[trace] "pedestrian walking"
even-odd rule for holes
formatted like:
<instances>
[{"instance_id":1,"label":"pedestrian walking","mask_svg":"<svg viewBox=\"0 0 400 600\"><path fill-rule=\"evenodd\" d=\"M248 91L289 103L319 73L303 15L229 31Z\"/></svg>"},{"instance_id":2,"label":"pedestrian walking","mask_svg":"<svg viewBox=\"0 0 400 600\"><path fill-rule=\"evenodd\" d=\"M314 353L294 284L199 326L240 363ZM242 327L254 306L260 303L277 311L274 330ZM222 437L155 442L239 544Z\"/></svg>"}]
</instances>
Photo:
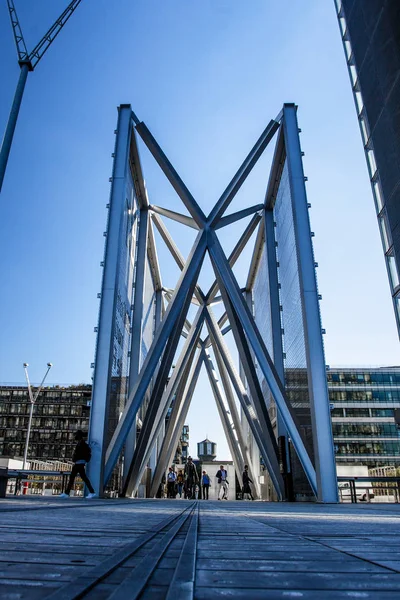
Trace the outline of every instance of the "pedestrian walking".
<instances>
[{"instance_id":1,"label":"pedestrian walking","mask_svg":"<svg viewBox=\"0 0 400 600\"><path fill-rule=\"evenodd\" d=\"M217 471L216 476L218 478L219 490L218 496L218 500L228 500L228 487L229 483L227 479L227 471L225 470L223 465L220 465L220 469Z\"/></svg>"},{"instance_id":2,"label":"pedestrian walking","mask_svg":"<svg viewBox=\"0 0 400 600\"><path fill-rule=\"evenodd\" d=\"M202 489L203 499L209 500L209 495L210 479L206 471L204 470L203 469L202 476Z\"/></svg>"},{"instance_id":3,"label":"pedestrian walking","mask_svg":"<svg viewBox=\"0 0 400 600\"><path fill-rule=\"evenodd\" d=\"M186 464L184 469L185 489L185 498L189 499L194 497L194 486L199 483L199 479L196 468L192 461L192 457L189 456Z\"/></svg>"},{"instance_id":4,"label":"pedestrian walking","mask_svg":"<svg viewBox=\"0 0 400 600\"><path fill-rule=\"evenodd\" d=\"M182 498L183 487L184 483L184 477L182 469L181 468L178 472L177 479L177 490L180 498Z\"/></svg>"},{"instance_id":5,"label":"pedestrian walking","mask_svg":"<svg viewBox=\"0 0 400 600\"><path fill-rule=\"evenodd\" d=\"M250 483L253 483L249 476L248 469L248 465L244 465L244 470L242 476L243 481L242 494L242 499L245 499L245 495L250 495L251 500L254 500L251 490L250 485Z\"/></svg>"},{"instance_id":6,"label":"pedestrian walking","mask_svg":"<svg viewBox=\"0 0 400 600\"><path fill-rule=\"evenodd\" d=\"M72 458L74 465L72 469L67 487L64 493L60 494L60 498L68 498L71 490L73 487L76 475L79 475L88 488L89 493L86 497L89 499L97 496L85 471L85 465L91 460L91 448L84 439L84 431L78 430L75 435L75 439L77 442Z\"/></svg>"},{"instance_id":7,"label":"pedestrian walking","mask_svg":"<svg viewBox=\"0 0 400 600\"><path fill-rule=\"evenodd\" d=\"M174 498L176 497L176 493L175 489L177 476L175 472L172 467L169 467L169 471L167 477L167 497L170 498Z\"/></svg>"}]
</instances>

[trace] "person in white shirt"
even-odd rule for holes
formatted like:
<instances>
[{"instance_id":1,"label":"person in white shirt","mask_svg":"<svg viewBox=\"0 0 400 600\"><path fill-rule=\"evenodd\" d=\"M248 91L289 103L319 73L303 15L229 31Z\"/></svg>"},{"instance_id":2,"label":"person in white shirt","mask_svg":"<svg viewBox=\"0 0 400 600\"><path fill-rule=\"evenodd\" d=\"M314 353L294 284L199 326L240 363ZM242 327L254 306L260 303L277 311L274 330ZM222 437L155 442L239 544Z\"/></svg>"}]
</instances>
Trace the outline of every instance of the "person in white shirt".
<instances>
[{"instance_id":1,"label":"person in white shirt","mask_svg":"<svg viewBox=\"0 0 400 600\"><path fill-rule=\"evenodd\" d=\"M227 471L225 470L223 465L220 465L220 469L217 471L216 476L218 481L219 487L218 500L228 500L228 487L229 483L227 479Z\"/></svg>"},{"instance_id":2,"label":"person in white shirt","mask_svg":"<svg viewBox=\"0 0 400 600\"><path fill-rule=\"evenodd\" d=\"M169 470L167 477L167 497L170 498L175 498L176 496L175 486L177 477L175 472L171 466Z\"/></svg>"}]
</instances>

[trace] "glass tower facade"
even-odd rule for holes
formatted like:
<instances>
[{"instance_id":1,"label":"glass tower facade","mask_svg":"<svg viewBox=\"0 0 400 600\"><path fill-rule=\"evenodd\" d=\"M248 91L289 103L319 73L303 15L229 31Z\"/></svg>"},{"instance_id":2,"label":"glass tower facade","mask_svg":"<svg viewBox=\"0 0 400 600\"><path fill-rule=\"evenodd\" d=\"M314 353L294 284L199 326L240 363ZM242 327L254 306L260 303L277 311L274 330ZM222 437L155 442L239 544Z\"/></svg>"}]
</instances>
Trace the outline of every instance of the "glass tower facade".
<instances>
[{"instance_id":1,"label":"glass tower facade","mask_svg":"<svg viewBox=\"0 0 400 600\"><path fill-rule=\"evenodd\" d=\"M358 117L375 203L394 305L397 324L400 334L400 122L400 2L396 0L335 0L340 29Z\"/></svg>"},{"instance_id":2,"label":"glass tower facade","mask_svg":"<svg viewBox=\"0 0 400 600\"><path fill-rule=\"evenodd\" d=\"M400 467L400 430L395 421L395 410L400 408L400 367L383 367L375 369L328 369L327 375L329 394L331 405L332 424L337 464L358 465L366 465L370 468L392 466Z\"/></svg>"}]
</instances>

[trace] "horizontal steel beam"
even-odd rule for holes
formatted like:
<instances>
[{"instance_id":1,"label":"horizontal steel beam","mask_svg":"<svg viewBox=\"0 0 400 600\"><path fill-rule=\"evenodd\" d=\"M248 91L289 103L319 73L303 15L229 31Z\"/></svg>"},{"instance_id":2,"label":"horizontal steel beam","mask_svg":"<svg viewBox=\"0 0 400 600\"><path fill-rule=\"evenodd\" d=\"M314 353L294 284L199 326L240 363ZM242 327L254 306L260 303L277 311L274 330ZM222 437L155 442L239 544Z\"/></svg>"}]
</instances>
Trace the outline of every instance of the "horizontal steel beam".
<instances>
[{"instance_id":1,"label":"horizontal steel beam","mask_svg":"<svg viewBox=\"0 0 400 600\"><path fill-rule=\"evenodd\" d=\"M263 210L265 206L262 204L259 204L249 207L237 212L233 213L221 218L217 223L214 229L216 230L226 226L244 218L248 216Z\"/></svg>"},{"instance_id":2,"label":"horizontal steel beam","mask_svg":"<svg viewBox=\"0 0 400 600\"><path fill-rule=\"evenodd\" d=\"M161 207L153 205L150 205L150 210L156 213L166 217L187 226L198 230L199 228L197 224L194 219L186 215Z\"/></svg>"}]
</instances>

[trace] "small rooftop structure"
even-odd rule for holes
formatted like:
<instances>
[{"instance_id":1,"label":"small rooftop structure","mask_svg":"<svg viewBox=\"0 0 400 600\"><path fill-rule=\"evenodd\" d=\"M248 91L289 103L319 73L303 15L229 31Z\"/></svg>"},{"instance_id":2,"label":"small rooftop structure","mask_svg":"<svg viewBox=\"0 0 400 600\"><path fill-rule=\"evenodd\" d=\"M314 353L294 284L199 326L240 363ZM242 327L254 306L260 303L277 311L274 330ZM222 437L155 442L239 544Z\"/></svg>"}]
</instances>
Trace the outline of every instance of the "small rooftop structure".
<instances>
[{"instance_id":1,"label":"small rooftop structure","mask_svg":"<svg viewBox=\"0 0 400 600\"><path fill-rule=\"evenodd\" d=\"M216 443L212 442L207 438L201 442L197 444L198 450L197 452L199 460L203 462L209 462L215 460L217 455L216 451L217 447Z\"/></svg>"}]
</instances>

